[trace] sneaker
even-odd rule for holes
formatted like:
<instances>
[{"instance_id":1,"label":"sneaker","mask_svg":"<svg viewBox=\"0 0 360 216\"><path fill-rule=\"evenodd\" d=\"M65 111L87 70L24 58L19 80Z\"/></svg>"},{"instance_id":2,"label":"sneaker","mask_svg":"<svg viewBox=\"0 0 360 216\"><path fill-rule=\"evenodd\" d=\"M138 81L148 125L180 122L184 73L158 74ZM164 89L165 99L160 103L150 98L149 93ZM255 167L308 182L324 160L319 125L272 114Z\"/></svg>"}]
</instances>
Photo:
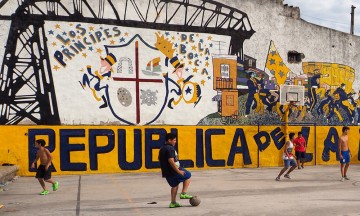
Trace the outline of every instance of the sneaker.
<instances>
[{"instance_id":1,"label":"sneaker","mask_svg":"<svg viewBox=\"0 0 360 216\"><path fill-rule=\"evenodd\" d=\"M300 165L298 168L299 169L301 169Z\"/></svg>"},{"instance_id":2,"label":"sneaker","mask_svg":"<svg viewBox=\"0 0 360 216\"><path fill-rule=\"evenodd\" d=\"M277 181L281 181L280 178L281 177L276 177L275 181L276 180Z\"/></svg>"},{"instance_id":3,"label":"sneaker","mask_svg":"<svg viewBox=\"0 0 360 216\"><path fill-rule=\"evenodd\" d=\"M59 186L59 182L57 180L54 185L53 183L53 191L56 191L57 190Z\"/></svg>"},{"instance_id":4,"label":"sneaker","mask_svg":"<svg viewBox=\"0 0 360 216\"><path fill-rule=\"evenodd\" d=\"M302 168L304 168L304 165L301 165Z\"/></svg>"},{"instance_id":5,"label":"sneaker","mask_svg":"<svg viewBox=\"0 0 360 216\"><path fill-rule=\"evenodd\" d=\"M345 178L343 176L340 181L343 182L344 182Z\"/></svg>"},{"instance_id":6,"label":"sneaker","mask_svg":"<svg viewBox=\"0 0 360 216\"><path fill-rule=\"evenodd\" d=\"M173 203L171 202L169 206L169 208L183 207L182 206L182 205L178 203Z\"/></svg>"},{"instance_id":7,"label":"sneaker","mask_svg":"<svg viewBox=\"0 0 360 216\"><path fill-rule=\"evenodd\" d=\"M40 195L45 195L49 194L49 191L47 190L45 190L41 192Z\"/></svg>"},{"instance_id":8,"label":"sneaker","mask_svg":"<svg viewBox=\"0 0 360 216\"><path fill-rule=\"evenodd\" d=\"M285 174L284 177L290 179L291 179L289 174Z\"/></svg>"},{"instance_id":9,"label":"sneaker","mask_svg":"<svg viewBox=\"0 0 360 216\"><path fill-rule=\"evenodd\" d=\"M350 177L349 179L346 175L344 178L346 180L350 180Z\"/></svg>"},{"instance_id":10,"label":"sneaker","mask_svg":"<svg viewBox=\"0 0 360 216\"><path fill-rule=\"evenodd\" d=\"M186 194L188 193L181 193L180 195L180 199L191 199L192 197L193 196Z\"/></svg>"}]
</instances>

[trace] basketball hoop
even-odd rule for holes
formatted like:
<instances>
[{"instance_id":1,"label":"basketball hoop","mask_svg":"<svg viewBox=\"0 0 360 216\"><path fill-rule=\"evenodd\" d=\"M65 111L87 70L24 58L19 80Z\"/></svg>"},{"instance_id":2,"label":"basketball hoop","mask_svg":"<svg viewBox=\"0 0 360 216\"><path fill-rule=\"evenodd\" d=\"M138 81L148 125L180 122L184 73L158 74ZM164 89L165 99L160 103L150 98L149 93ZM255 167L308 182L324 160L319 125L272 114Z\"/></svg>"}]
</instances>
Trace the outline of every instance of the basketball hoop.
<instances>
[{"instance_id":1,"label":"basketball hoop","mask_svg":"<svg viewBox=\"0 0 360 216\"><path fill-rule=\"evenodd\" d=\"M283 105L299 106L303 106L304 105L305 93L305 88L304 86L292 85L280 85L280 104Z\"/></svg>"},{"instance_id":2,"label":"basketball hoop","mask_svg":"<svg viewBox=\"0 0 360 216\"><path fill-rule=\"evenodd\" d=\"M300 102L298 101L290 101L289 104L290 107L298 107L300 104Z\"/></svg>"}]
</instances>

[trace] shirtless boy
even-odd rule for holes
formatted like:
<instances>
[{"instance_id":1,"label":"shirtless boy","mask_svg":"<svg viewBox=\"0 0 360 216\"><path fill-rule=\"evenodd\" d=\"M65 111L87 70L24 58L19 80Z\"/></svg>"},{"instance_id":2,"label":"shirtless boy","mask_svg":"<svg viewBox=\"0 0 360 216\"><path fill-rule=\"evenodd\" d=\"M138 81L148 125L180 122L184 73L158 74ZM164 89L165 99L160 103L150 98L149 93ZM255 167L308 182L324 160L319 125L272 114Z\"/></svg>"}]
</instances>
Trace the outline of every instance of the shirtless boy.
<instances>
[{"instance_id":1,"label":"shirtless boy","mask_svg":"<svg viewBox=\"0 0 360 216\"><path fill-rule=\"evenodd\" d=\"M347 180L351 180L346 176L349 165L351 156L352 156L349 148L348 141L348 133L350 129L349 127L344 126L342 129L342 134L340 138L339 139L338 146L339 158L340 156L341 172L342 176L341 181Z\"/></svg>"},{"instance_id":2,"label":"shirtless boy","mask_svg":"<svg viewBox=\"0 0 360 216\"><path fill-rule=\"evenodd\" d=\"M47 188L46 189L45 181L51 183L54 191L58 190L59 182L56 181L56 182L51 179L51 168L49 169L52 160L52 156L48 149L45 148L45 141L42 139L40 139L35 141L35 146L38 150L36 154L36 158L31 165L31 168L35 168L35 164L40 158L40 164L37 169L36 177L38 180L43 189L43 191L39 194L42 195L47 195L49 192Z\"/></svg>"}]
</instances>

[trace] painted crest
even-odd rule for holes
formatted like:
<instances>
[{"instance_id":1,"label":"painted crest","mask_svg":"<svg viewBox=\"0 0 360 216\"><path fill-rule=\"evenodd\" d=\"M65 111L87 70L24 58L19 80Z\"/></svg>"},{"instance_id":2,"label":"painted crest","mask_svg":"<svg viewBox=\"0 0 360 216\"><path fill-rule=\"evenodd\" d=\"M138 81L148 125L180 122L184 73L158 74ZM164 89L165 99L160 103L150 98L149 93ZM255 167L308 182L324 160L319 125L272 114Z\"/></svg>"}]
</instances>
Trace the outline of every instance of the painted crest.
<instances>
[{"instance_id":1,"label":"painted crest","mask_svg":"<svg viewBox=\"0 0 360 216\"><path fill-rule=\"evenodd\" d=\"M119 120L126 124L133 125L147 125L153 123L158 119L165 107L168 95L168 82L166 76L162 75L167 71L163 72L159 63L161 53L152 51L157 49L151 46L138 35L135 35L129 42L123 45L115 46L106 46L107 53L111 53L116 57L117 61L114 65L114 71L111 82L107 86L105 93L109 108L114 116Z\"/></svg>"}]
</instances>

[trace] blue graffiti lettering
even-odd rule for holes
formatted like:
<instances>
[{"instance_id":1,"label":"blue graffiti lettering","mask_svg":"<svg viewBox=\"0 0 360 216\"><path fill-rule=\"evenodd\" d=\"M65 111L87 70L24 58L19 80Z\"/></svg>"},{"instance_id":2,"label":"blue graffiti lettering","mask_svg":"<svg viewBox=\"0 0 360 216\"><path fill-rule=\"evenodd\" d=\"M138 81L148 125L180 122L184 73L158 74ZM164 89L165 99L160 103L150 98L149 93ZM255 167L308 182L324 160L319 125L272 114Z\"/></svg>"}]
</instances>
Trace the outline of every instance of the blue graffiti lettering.
<instances>
[{"instance_id":1,"label":"blue graffiti lettering","mask_svg":"<svg viewBox=\"0 0 360 216\"><path fill-rule=\"evenodd\" d=\"M63 171L85 171L87 170L86 163L71 163L70 160L70 153L73 151L84 151L85 149L85 145L83 144L79 144L69 143L70 136L71 137L85 137L85 130L83 129L63 129L61 130L60 131L60 162L60 169Z\"/></svg>"},{"instance_id":2,"label":"blue graffiti lettering","mask_svg":"<svg viewBox=\"0 0 360 216\"><path fill-rule=\"evenodd\" d=\"M118 146L119 144L118 151L118 161L119 167L123 170L138 170L141 168L142 164L142 133L140 129L134 129L134 160L133 162L129 162L126 160L127 156L126 141L126 131L123 129L119 129L118 132Z\"/></svg>"},{"instance_id":3,"label":"blue graffiti lettering","mask_svg":"<svg viewBox=\"0 0 360 216\"><path fill-rule=\"evenodd\" d=\"M212 136L217 135L221 135L225 134L225 130L223 129L209 129L205 131L205 145L206 161L207 165L211 167L224 167L225 165L225 160L214 160L212 156L212 144L211 140Z\"/></svg>"},{"instance_id":4,"label":"blue graffiti lettering","mask_svg":"<svg viewBox=\"0 0 360 216\"><path fill-rule=\"evenodd\" d=\"M98 170L98 159L97 155L100 154L111 152L114 148L114 133L112 130L106 129L90 129L89 132L89 148L90 168L92 170ZM98 136L103 136L107 137L108 141L109 142L105 145L101 146L97 146L97 137L100 137Z\"/></svg>"},{"instance_id":5,"label":"blue graffiti lettering","mask_svg":"<svg viewBox=\"0 0 360 216\"><path fill-rule=\"evenodd\" d=\"M331 127L328 133L327 137L324 141L324 148L322 154L322 160L325 161L329 161L330 159L330 151L335 152L336 154L336 159L339 160L338 151L338 143L339 137L337 131L334 127ZM334 142L331 141L334 140Z\"/></svg>"},{"instance_id":6,"label":"blue graffiti lettering","mask_svg":"<svg viewBox=\"0 0 360 216\"><path fill-rule=\"evenodd\" d=\"M196 162L196 166L200 168L203 167L204 167L204 148L203 142L204 144L203 137L203 130L201 129L196 129Z\"/></svg>"},{"instance_id":7,"label":"blue graffiti lettering","mask_svg":"<svg viewBox=\"0 0 360 216\"><path fill-rule=\"evenodd\" d=\"M255 135L254 136L255 143L256 143L260 152L265 150L270 144L271 139L270 138L269 134L268 133L264 131L261 131ZM262 138L264 137L265 138L264 142L262 142Z\"/></svg>"},{"instance_id":8,"label":"blue graffiti lettering","mask_svg":"<svg viewBox=\"0 0 360 216\"><path fill-rule=\"evenodd\" d=\"M153 150L156 149L160 149L165 142L166 130L164 129L158 128L154 128L156 129L145 129L145 166L147 169L160 168L160 164L157 158L156 156L156 161L153 160ZM156 134L158 137L157 141L154 138Z\"/></svg>"},{"instance_id":9,"label":"blue graffiti lettering","mask_svg":"<svg viewBox=\"0 0 360 216\"><path fill-rule=\"evenodd\" d=\"M275 144L275 145L279 151L282 147L283 147L285 143L285 139L284 134L281 130L280 127L278 127L274 129L270 134Z\"/></svg>"},{"instance_id":10,"label":"blue graffiti lettering","mask_svg":"<svg viewBox=\"0 0 360 216\"><path fill-rule=\"evenodd\" d=\"M251 158L250 156L248 147L244 131L240 128L239 128L237 129L236 130L235 135L234 135L230 151L228 158L227 165L229 166L233 166L234 162L235 154L237 153L241 153L243 156L243 161L244 165L247 165L252 164ZM240 147L238 146L237 145L238 141L240 141L241 145Z\"/></svg>"}]
</instances>

